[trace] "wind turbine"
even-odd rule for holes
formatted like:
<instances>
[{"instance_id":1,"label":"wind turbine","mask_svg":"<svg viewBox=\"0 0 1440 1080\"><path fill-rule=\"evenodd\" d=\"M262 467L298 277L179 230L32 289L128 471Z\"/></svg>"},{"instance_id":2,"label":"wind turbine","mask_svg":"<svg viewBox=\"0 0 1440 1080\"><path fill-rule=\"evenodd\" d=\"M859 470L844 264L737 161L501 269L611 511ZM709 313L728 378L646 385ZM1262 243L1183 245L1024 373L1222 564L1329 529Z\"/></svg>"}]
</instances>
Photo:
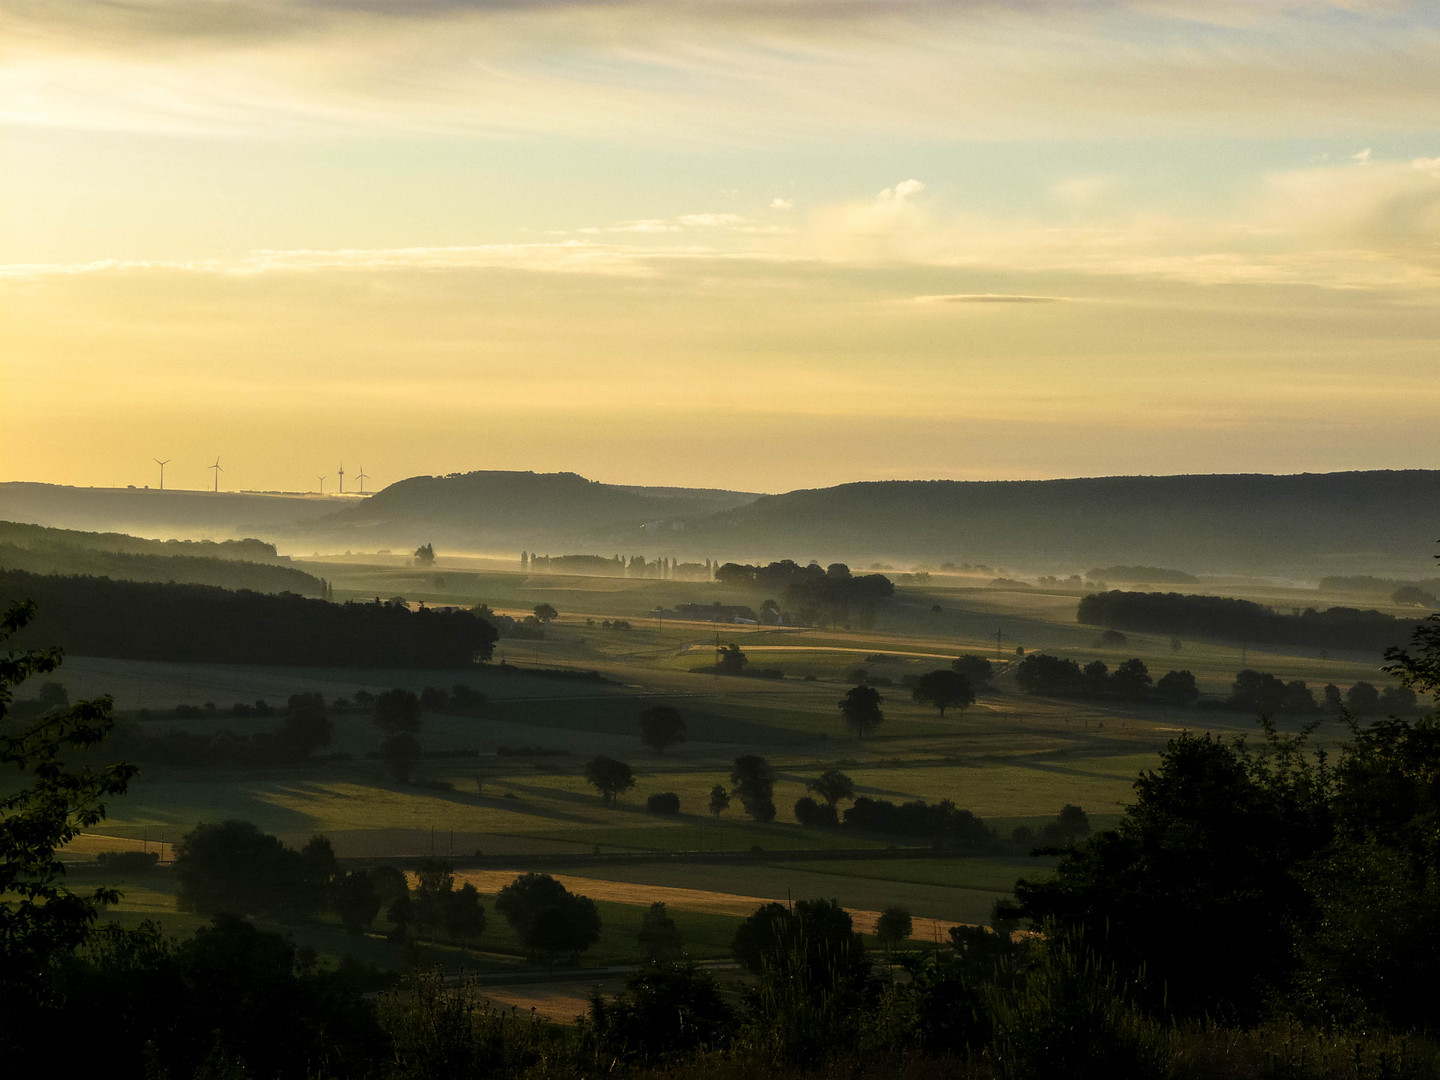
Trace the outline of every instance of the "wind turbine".
<instances>
[{"instance_id":1,"label":"wind turbine","mask_svg":"<svg viewBox=\"0 0 1440 1080\"><path fill-rule=\"evenodd\" d=\"M215 464L207 468L214 472L214 491L218 494L218 481L219 473L224 471L222 467L219 466L219 456L217 456Z\"/></svg>"},{"instance_id":2,"label":"wind turbine","mask_svg":"<svg viewBox=\"0 0 1440 1080\"><path fill-rule=\"evenodd\" d=\"M359 492L363 494L363 487L364 481L367 477L363 470L363 464L357 476L360 484Z\"/></svg>"},{"instance_id":3,"label":"wind turbine","mask_svg":"<svg viewBox=\"0 0 1440 1080\"><path fill-rule=\"evenodd\" d=\"M320 492L323 496L324 490L324 484L326 477L322 475L317 477L320 485Z\"/></svg>"},{"instance_id":4,"label":"wind turbine","mask_svg":"<svg viewBox=\"0 0 1440 1080\"><path fill-rule=\"evenodd\" d=\"M164 466L172 459L166 459L162 461L159 459L153 459L160 467L160 481L159 490L164 491Z\"/></svg>"},{"instance_id":5,"label":"wind turbine","mask_svg":"<svg viewBox=\"0 0 1440 1080\"><path fill-rule=\"evenodd\" d=\"M345 472L342 465L338 468L339 486L339 493L343 494L343 480Z\"/></svg>"}]
</instances>

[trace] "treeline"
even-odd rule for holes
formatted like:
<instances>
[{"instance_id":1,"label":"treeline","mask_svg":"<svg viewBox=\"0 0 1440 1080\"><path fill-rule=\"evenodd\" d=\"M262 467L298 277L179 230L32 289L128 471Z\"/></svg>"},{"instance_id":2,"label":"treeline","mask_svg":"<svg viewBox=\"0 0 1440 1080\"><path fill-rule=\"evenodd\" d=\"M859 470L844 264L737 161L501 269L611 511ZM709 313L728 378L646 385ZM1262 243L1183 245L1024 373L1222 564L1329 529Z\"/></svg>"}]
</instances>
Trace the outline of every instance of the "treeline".
<instances>
[{"instance_id":1,"label":"treeline","mask_svg":"<svg viewBox=\"0 0 1440 1080\"><path fill-rule=\"evenodd\" d=\"M1415 626L1413 620L1396 618L1375 610L1335 607L1320 611L1312 607L1287 615L1261 604L1235 598L1167 593L1139 593L1114 590L1083 597L1076 618L1082 624L1174 635L1363 651L1380 651L1396 641L1406 639Z\"/></svg>"},{"instance_id":2,"label":"treeline","mask_svg":"<svg viewBox=\"0 0 1440 1080\"><path fill-rule=\"evenodd\" d=\"M969 850L988 847L996 842L997 834L972 812L958 808L948 798L932 805L921 799L898 804L886 800L859 796L838 818L840 828L857 832L877 833L923 840L947 850ZM834 826L838 823L835 808L825 803L819 803L807 796L797 801L794 812L801 825Z\"/></svg>"},{"instance_id":3,"label":"treeline","mask_svg":"<svg viewBox=\"0 0 1440 1080\"><path fill-rule=\"evenodd\" d=\"M460 668L490 658L497 636L493 626L470 612L455 609L417 610L387 602L336 604L289 594L272 595L245 590L232 591L210 586L131 582L84 576L63 577L0 569L0 604L33 599L41 614L16 638L22 646L37 647L60 641L73 653L126 659L297 666Z\"/></svg>"},{"instance_id":4,"label":"treeline","mask_svg":"<svg viewBox=\"0 0 1440 1080\"><path fill-rule=\"evenodd\" d=\"M169 582L206 585L232 589L249 589L262 592L292 592L304 596L326 597L330 590L325 580L290 566L267 564L213 556L131 554L63 544L32 548L0 541L0 567L40 574L103 576L143 582Z\"/></svg>"},{"instance_id":5,"label":"treeline","mask_svg":"<svg viewBox=\"0 0 1440 1080\"><path fill-rule=\"evenodd\" d=\"M877 606L894 595L894 583L882 573L853 575L846 564L835 563L823 569L815 562L803 566L787 559L763 566L731 563L722 564L715 572L715 578L719 583L757 588L783 597L785 603L795 610L795 619L785 612L781 620L788 625L799 623L818 625L864 623L872 620Z\"/></svg>"},{"instance_id":6,"label":"treeline","mask_svg":"<svg viewBox=\"0 0 1440 1080\"><path fill-rule=\"evenodd\" d=\"M61 546L78 549L122 554L175 556L180 555L208 558L257 562L289 561L288 557L279 556L275 545L255 538L231 539L217 542L208 540L156 540L119 533L100 533L50 527L0 520L0 542L31 549L40 550Z\"/></svg>"},{"instance_id":7,"label":"treeline","mask_svg":"<svg viewBox=\"0 0 1440 1080\"><path fill-rule=\"evenodd\" d=\"M1319 587L1320 591L1341 592L1360 592L1389 597L1397 603L1419 602L1407 599L1395 599L1397 595L1401 597L1428 597L1432 606L1436 596L1440 594L1440 578L1433 578L1417 580L1404 580L1385 578L1368 575L1351 575L1347 576L1328 576L1320 578Z\"/></svg>"},{"instance_id":8,"label":"treeline","mask_svg":"<svg viewBox=\"0 0 1440 1080\"><path fill-rule=\"evenodd\" d=\"M1096 660L1082 667L1073 659L1057 657L1042 653L1030 653L1014 667L1017 687L1028 693L1049 696L1085 698L1114 698L1133 701L1157 698L1173 704L1185 705L1197 700L1199 693L1193 674L1187 670L1171 670L1157 681L1153 680L1144 662L1137 658L1126 659L1112 672L1104 661Z\"/></svg>"}]
</instances>

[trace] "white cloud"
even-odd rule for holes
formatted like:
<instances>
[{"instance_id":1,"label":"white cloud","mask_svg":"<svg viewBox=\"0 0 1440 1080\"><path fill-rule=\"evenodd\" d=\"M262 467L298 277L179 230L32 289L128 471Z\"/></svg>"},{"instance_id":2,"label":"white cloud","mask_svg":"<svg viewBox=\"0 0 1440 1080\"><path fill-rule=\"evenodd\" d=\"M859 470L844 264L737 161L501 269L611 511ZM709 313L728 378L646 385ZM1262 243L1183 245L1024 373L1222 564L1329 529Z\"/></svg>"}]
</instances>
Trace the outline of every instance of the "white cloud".
<instances>
[{"instance_id":1,"label":"white cloud","mask_svg":"<svg viewBox=\"0 0 1440 1080\"><path fill-rule=\"evenodd\" d=\"M924 190L926 185L921 181L913 179L907 179L891 188L887 188L881 191L877 197L878 203L900 203Z\"/></svg>"},{"instance_id":2,"label":"white cloud","mask_svg":"<svg viewBox=\"0 0 1440 1080\"><path fill-rule=\"evenodd\" d=\"M620 233L676 233L681 231L681 227L672 221L657 219L643 219L634 221L622 222L609 227L606 231Z\"/></svg>"},{"instance_id":3,"label":"white cloud","mask_svg":"<svg viewBox=\"0 0 1440 1080\"><path fill-rule=\"evenodd\" d=\"M792 209L795 206L793 201L777 197L773 199L770 204L770 208L783 211Z\"/></svg>"}]
</instances>

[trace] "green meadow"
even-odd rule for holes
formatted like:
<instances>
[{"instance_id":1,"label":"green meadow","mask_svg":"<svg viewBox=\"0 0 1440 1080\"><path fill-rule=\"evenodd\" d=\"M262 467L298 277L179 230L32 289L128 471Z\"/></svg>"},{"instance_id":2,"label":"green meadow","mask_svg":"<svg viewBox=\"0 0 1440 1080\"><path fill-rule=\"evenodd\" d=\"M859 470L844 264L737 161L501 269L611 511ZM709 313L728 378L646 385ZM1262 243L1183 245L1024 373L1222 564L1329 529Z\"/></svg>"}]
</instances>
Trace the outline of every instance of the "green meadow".
<instances>
[{"instance_id":1,"label":"green meadow","mask_svg":"<svg viewBox=\"0 0 1440 1080\"><path fill-rule=\"evenodd\" d=\"M1019 877L1044 875L1054 863L1009 840L1018 826L1038 830L1068 803L1083 807L1097 829L1117 821L1137 775L1154 765L1165 741L1184 729L1254 737L1254 718L1215 707L1242 666L1319 686L1365 679L1383 685L1378 657L1256 650L1240 644L1129 635L1123 645L1103 644L1099 629L1075 624L1076 591L994 589L943 576L898 591L866 630L719 625L651 616L657 606L715 602L758 606L765 597L711 584L534 575L444 564L431 569L304 561L343 597L399 596L429 604L487 604L520 616L544 601L561 612L542 640L502 638L493 665L459 671L257 668L69 659L59 673L74 697L111 692L122 719L144 731L251 734L274 727L276 716L234 715L232 705L262 700L281 708L290 694L318 689L329 702L398 687L469 685L488 699L473 715L426 714L418 737L427 753L409 784L396 781L373 755L381 738L364 709L331 710L336 732L327 756L297 766L209 768L145 764L127 796L114 802L100 833L173 844L197 824L240 817L294 845L323 833L347 865L441 857L465 867L535 868L631 886L624 902L603 901L604 938L583 961L587 966L632 962L648 890L690 889L696 898L668 901L694 956L723 959L739 915L706 910L704 897L831 898L861 913L903 904L916 918L916 940L928 940L942 923L983 923ZM859 795L896 802L948 800L982 818L997 834L993 850L958 857L936 855L919 840L799 826L791 808L827 768L846 772ZM1140 656L1156 679L1172 667L1192 670L1205 697L1195 706L1045 699L1019 693L1012 677L1017 647L1111 665ZM963 653L981 653L996 662L996 679L968 709L938 710L913 703L901 680L941 667ZM736 800L718 817L707 809L713 785L731 788L730 765L739 754L762 754L776 771L774 822L752 822ZM181 934L194 929L196 917L177 912L164 866L151 880L129 883L115 919L158 918ZM488 901L490 923L478 941L434 947L447 962L512 966L521 961L518 944ZM864 740L845 728L837 705L859 669L881 690L884 722ZM333 930L294 928L323 953L360 955L388 967L402 962L398 948L378 934L356 939ZM655 705L674 706L686 722L686 740L659 755L639 739L639 714ZM586 761L599 753L628 762L636 782L608 808L584 776ZM733 642L747 654L749 670L780 669L783 679L715 675L716 646ZM677 794L682 812L669 817L646 812L647 797ZM1323 744L1346 733L1329 720L1314 735ZM73 872L89 881L99 872L78 854ZM177 719L176 705L199 706L201 715ZM599 673L601 680L556 677L566 671ZM604 628L618 617L632 629Z\"/></svg>"}]
</instances>

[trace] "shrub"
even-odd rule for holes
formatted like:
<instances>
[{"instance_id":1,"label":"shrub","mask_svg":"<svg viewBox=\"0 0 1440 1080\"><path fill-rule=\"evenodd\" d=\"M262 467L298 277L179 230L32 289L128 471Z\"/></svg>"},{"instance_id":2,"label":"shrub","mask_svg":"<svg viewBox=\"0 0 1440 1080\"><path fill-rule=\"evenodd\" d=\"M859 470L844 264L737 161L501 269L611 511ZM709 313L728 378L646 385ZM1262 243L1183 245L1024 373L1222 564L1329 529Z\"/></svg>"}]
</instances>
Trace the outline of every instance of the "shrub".
<instances>
[{"instance_id":1,"label":"shrub","mask_svg":"<svg viewBox=\"0 0 1440 1080\"><path fill-rule=\"evenodd\" d=\"M651 794L647 799L646 808L648 812L655 814L673 815L680 813L680 802L678 794L670 792Z\"/></svg>"}]
</instances>

